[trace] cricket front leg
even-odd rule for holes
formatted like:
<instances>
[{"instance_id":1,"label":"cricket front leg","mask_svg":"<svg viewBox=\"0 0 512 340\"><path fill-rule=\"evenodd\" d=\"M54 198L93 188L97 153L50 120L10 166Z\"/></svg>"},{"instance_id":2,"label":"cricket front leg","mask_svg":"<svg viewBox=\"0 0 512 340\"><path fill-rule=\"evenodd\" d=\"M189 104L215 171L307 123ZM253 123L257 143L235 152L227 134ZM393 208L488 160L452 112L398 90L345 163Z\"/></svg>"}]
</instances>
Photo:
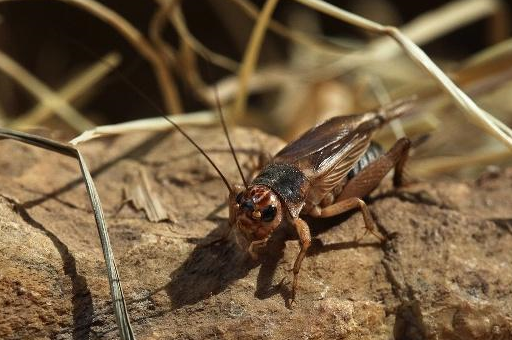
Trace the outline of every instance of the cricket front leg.
<instances>
[{"instance_id":1,"label":"cricket front leg","mask_svg":"<svg viewBox=\"0 0 512 340\"><path fill-rule=\"evenodd\" d=\"M302 262L311 243L311 236L308 224L303 220L297 217L293 222L295 228L298 234L300 240L301 248L299 253L295 261L293 268L293 274L292 295L291 300L294 301L298 284L298 276L301 266Z\"/></svg>"},{"instance_id":2,"label":"cricket front leg","mask_svg":"<svg viewBox=\"0 0 512 340\"><path fill-rule=\"evenodd\" d=\"M247 251L248 251L249 254L254 261L257 261L259 257L257 251L260 248L264 247L266 244L268 240L268 238L266 238L262 240L252 241L249 246Z\"/></svg>"}]
</instances>

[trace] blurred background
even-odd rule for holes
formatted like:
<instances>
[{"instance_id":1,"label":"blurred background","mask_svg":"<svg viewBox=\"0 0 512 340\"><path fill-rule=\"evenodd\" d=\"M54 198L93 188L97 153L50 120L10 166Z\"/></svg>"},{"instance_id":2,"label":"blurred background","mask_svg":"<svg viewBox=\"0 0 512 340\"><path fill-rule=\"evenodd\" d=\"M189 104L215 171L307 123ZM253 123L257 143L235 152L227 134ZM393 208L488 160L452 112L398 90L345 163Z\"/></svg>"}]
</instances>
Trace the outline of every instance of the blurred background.
<instances>
[{"instance_id":1,"label":"blurred background","mask_svg":"<svg viewBox=\"0 0 512 340\"><path fill-rule=\"evenodd\" d=\"M492 172L511 162L510 152L498 141L470 123L439 89L434 81L404 55L396 43L322 14L292 0L278 1L258 53L249 48L251 33L266 1L232 0L78 1L74 0L46 1L0 0L0 125L20 130L37 130L58 139L69 139L94 126L111 124L160 115L159 107L167 113L180 114L212 109L216 106L213 88L217 90L231 122L241 125L252 126L290 140L316 123L334 115L356 113L389 104L395 99L417 95L418 99L413 113L381 132L377 138L387 147L404 134L412 138L429 135L429 140L416 149L411 170L420 177L452 176L475 177L485 169ZM483 108L509 126L512 122L512 59L511 14L508 1L487 0L435 1L414 2L402 0L329 1L334 5L383 24L396 26L415 41L451 78ZM247 98L240 98L242 66L251 56L255 58L255 69L247 79Z\"/></svg>"}]
</instances>

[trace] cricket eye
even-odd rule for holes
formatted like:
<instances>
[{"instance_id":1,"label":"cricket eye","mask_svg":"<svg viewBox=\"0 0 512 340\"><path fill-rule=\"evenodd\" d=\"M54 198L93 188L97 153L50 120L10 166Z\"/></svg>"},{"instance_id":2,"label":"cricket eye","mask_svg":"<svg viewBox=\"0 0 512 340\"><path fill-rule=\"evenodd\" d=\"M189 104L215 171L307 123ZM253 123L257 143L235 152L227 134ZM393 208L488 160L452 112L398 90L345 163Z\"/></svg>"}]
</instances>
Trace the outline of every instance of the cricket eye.
<instances>
[{"instance_id":1,"label":"cricket eye","mask_svg":"<svg viewBox=\"0 0 512 340\"><path fill-rule=\"evenodd\" d=\"M243 192L240 192L236 197L236 203L240 205L241 203L241 201L243 197Z\"/></svg>"},{"instance_id":2,"label":"cricket eye","mask_svg":"<svg viewBox=\"0 0 512 340\"><path fill-rule=\"evenodd\" d=\"M274 219L276 215L277 209L274 205L269 205L264 209L262 210L261 219L262 221L266 222L270 222Z\"/></svg>"},{"instance_id":3,"label":"cricket eye","mask_svg":"<svg viewBox=\"0 0 512 340\"><path fill-rule=\"evenodd\" d=\"M242 210L250 211L254 211L254 204L251 199L244 201L240 206Z\"/></svg>"}]
</instances>

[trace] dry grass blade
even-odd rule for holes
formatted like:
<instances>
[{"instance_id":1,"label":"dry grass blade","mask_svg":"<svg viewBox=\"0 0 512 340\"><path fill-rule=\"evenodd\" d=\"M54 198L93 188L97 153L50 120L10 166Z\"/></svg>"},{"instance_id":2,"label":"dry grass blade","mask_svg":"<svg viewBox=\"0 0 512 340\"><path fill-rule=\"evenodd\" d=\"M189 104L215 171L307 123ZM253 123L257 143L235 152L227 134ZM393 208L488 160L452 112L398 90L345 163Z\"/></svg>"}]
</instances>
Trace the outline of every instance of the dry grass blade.
<instances>
[{"instance_id":1,"label":"dry grass blade","mask_svg":"<svg viewBox=\"0 0 512 340\"><path fill-rule=\"evenodd\" d=\"M498 150L480 150L465 156L445 157L441 156L413 162L411 165L411 171L414 175L422 178L439 176L439 175L456 171L462 169L477 166L481 166L493 164L510 159L510 152L506 149L501 148Z\"/></svg>"},{"instance_id":2,"label":"dry grass blade","mask_svg":"<svg viewBox=\"0 0 512 340\"><path fill-rule=\"evenodd\" d=\"M166 59L166 62L175 68L178 62L175 49L163 39L161 35L167 21L167 13L173 9L176 4L176 0L169 0L161 3L160 8L156 10L150 22L149 27L149 36L153 44Z\"/></svg>"},{"instance_id":3,"label":"dry grass blade","mask_svg":"<svg viewBox=\"0 0 512 340\"><path fill-rule=\"evenodd\" d=\"M245 50L243 61L239 73L239 87L238 92L234 106L232 116L238 121L245 114L247 95L247 87L252 74L254 72L265 33L271 17L277 4L278 0L267 0L258 18L254 27L247 47Z\"/></svg>"},{"instance_id":4,"label":"dry grass blade","mask_svg":"<svg viewBox=\"0 0 512 340\"><path fill-rule=\"evenodd\" d=\"M272 66L268 67L262 67L252 74L247 85L247 93L262 92L274 88L288 84L293 83L299 76L283 67L277 66ZM232 100L238 93L240 78L234 75L221 80L214 85L218 90L221 103L226 103ZM205 96L208 102L215 103L214 93L210 87L204 93Z\"/></svg>"},{"instance_id":5,"label":"dry grass blade","mask_svg":"<svg viewBox=\"0 0 512 340\"><path fill-rule=\"evenodd\" d=\"M469 67L467 66L472 66L486 63L491 62L498 58L507 58L509 61L512 54L512 38L508 38L510 39L505 40L486 49L478 53L467 60L464 66Z\"/></svg>"},{"instance_id":6,"label":"dry grass blade","mask_svg":"<svg viewBox=\"0 0 512 340\"><path fill-rule=\"evenodd\" d=\"M270 20L268 28L273 31L273 32L298 44L302 44L319 52L333 54L337 55L347 53L347 49L319 37L315 37L302 32L290 29L284 25L274 20ZM259 17L260 13L257 7L247 0L229 0L238 6L251 18L256 19Z\"/></svg>"},{"instance_id":7,"label":"dry grass blade","mask_svg":"<svg viewBox=\"0 0 512 340\"><path fill-rule=\"evenodd\" d=\"M512 150L512 130L497 119L474 103L465 93L460 90L438 66L416 45L406 36L394 27L384 26L329 4L321 0L295 0L316 10L334 17L340 20L372 32L387 35L393 38L403 49L406 54L410 58L428 73L438 84L443 91L450 95L455 104L465 113L469 121L489 133L502 142Z\"/></svg>"},{"instance_id":8,"label":"dry grass blade","mask_svg":"<svg viewBox=\"0 0 512 340\"><path fill-rule=\"evenodd\" d=\"M152 66L160 86L165 104L168 111L174 114L178 114L182 112L182 107L179 95L173 79L164 59L153 47L150 43L137 29L121 16L107 7L93 0L57 0L85 10L111 26L119 32ZM15 0L0 0L0 2L11 2Z\"/></svg>"},{"instance_id":9,"label":"dry grass blade","mask_svg":"<svg viewBox=\"0 0 512 340\"><path fill-rule=\"evenodd\" d=\"M88 169L85 161L79 150L72 146L41 137L29 134L6 129L0 128L0 139L12 139L23 143L32 145L65 155L74 158L78 161L85 183L88 194L93 210L106 265L114 311L121 339L126 340L135 338L131 327L123 293L110 242L107 227L99 197L92 178Z\"/></svg>"},{"instance_id":10,"label":"dry grass blade","mask_svg":"<svg viewBox=\"0 0 512 340\"><path fill-rule=\"evenodd\" d=\"M156 117L154 118L150 118L137 120L116 124L102 126L98 126L90 130L84 132L69 142L70 144L75 145L100 137L104 137L138 131L163 131L173 129L172 125L161 117ZM198 112L183 115L170 117L172 120L181 126L186 125L208 125L216 123L218 120L216 116L209 111L202 111Z\"/></svg>"},{"instance_id":11,"label":"dry grass blade","mask_svg":"<svg viewBox=\"0 0 512 340\"><path fill-rule=\"evenodd\" d=\"M400 31L418 45L425 44L438 38L463 26L498 12L502 7L500 1L494 0L459 0L447 4L429 12L422 14L408 23L400 27ZM331 64L314 71L314 73L308 77L314 79L330 79L334 76L338 76L352 69L374 62L385 60L389 60L397 56L401 51L401 47L387 37L383 37L373 41L363 50L352 53Z\"/></svg>"},{"instance_id":12,"label":"dry grass blade","mask_svg":"<svg viewBox=\"0 0 512 340\"><path fill-rule=\"evenodd\" d=\"M89 90L109 73L111 69L115 68L121 61L121 56L117 53L110 53L77 76L59 90L57 94L62 99L67 102L72 102ZM30 126L34 126L48 118L51 114L53 108L40 103L38 105L28 112L10 123L8 127L15 129Z\"/></svg>"},{"instance_id":13,"label":"dry grass blade","mask_svg":"<svg viewBox=\"0 0 512 340\"><path fill-rule=\"evenodd\" d=\"M150 43L138 30L122 17L115 12L95 1L89 0L59 0L66 3L71 4L86 10L100 19L104 21L113 27L145 57L152 65L160 85L166 109L174 114L182 113L182 107L179 95L173 79L162 57L153 47Z\"/></svg>"},{"instance_id":14,"label":"dry grass blade","mask_svg":"<svg viewBox=\"0 0 512 340\"><path fill-rule=\"evenodd\" d=\"M423 45L460 28L470 23L475 22L481 19L498 12L503 6L499 0L459 0L450 2L439 8L422 14L410 22L404 25L399 30L417 45ZM388 39L382 39L378 44L379 58L390 58L398 54L401 51L398 45Z\"/></svg>"},{"instance_id":15,"label":"dry grass blade","mask_svg":"<svg viewBox=\"0 0 512 340\"><path fill-rule=\"evenodd\" d=\"M178 1L174 0L166 1L162 0L158 0L160 7L155 13L150 23L149 34L153 42L160 50L162 54L166 55L169 62L176 67L183 79L189 83L189 87L202 100L209 103L205 91L207 87L201 77L197 66L196 57L196 53L207 56L212 59L214 63L229 70L235 71L238 67L238 63L215 53L204 46L198 46L202 44L192 36L185 24ZM178 52L160 36L168 20L172 23L178 32L181 40Z\"/></svg>"},{"instance_id":16,"label":"dry grass blade","mask_svg":"<svg viewBox=\"0 0 512 340\"><path fill-rule=\"evenodd\" d=\"M66 122L72 127L78 131L82 131L91 128L95 125L88 120L65 100L55 93L43 83L12 59L4 53L0 51L0 69L14 79L36 97L44 105L51 108Z\"/></svg>"},{"instance_id":17,"label":"dry grass blade","mask_svg":"<svg viewBox=\"0 0 512 340\"><path fill-rule=\"evenodd\" d=\"M200 56L206 56L206 59L214 64L232 72L236 72L239 68L239 64L238 62L223 55L217 53L211 50L204 45L192 35L187 26L180 6L178 5L170 12L171 20L182 40L189 46Z\"/></svg>"}]
</instances>

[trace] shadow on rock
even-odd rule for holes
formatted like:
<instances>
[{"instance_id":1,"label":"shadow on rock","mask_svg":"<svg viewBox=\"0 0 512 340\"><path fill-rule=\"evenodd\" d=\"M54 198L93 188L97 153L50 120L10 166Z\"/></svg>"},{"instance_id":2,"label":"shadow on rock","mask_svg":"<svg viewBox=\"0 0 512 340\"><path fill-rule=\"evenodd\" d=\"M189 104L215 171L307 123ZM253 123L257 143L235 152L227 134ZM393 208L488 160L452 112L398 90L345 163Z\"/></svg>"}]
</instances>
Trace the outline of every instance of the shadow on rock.
<instances>
[{"instance_id":1,"label":"shadow on rock","mask_svg":"<svg viewBox=\"0 0 512 340\"><path fill-rule=\"evenodd\" d=\"M253 261L246 251L239 246L236 242L230 239L221 240L206 246L198 245L180 267L171 274L171 280L165 289L172 302L174 309L187 305L193 304L223 291L233 282L248 275L249 271L261 264L261 268L258 274L255 296L261 299L267 298L279 292L279 285L272 285L275 272L279 261L283 256L286 233L279 231L270 240L266 247L261 250L259 261ZM220 234L219 229L228 228L224 222L222 226L211 232L205 239L209 240L214 239Z\"/></svg>"},{"instance_id":2,"label":"shadow on rock","mask_svg":"<svg viewBox=\"0 0 512 340\"><path fill-rule=\"evenodd\" d=\"M72 286L73 324L72 339L81 339L89 337L93 320L94 310L91 293L88 287L87 281L85 277L77 273L76 261L66 244L59 239L54 233L44 227L44 225L32 218L24 205L19 204L12 200L8 200L13 204L24 221L36 229L41 231L51 240L61 257L63 264L64 273L70 278Z\"/></svg>"},{"instance_id":3,"label":"shadow on rock","mask_svg":"<svg viewBox=\"0 0 512 340\"><path fill-rule=\"evenodd\" d=\"M290 239L293 239L288 226L276 230L267 244L260 252L260 259L261 267L258 273L256 285L256 289L254 296L259 299L266 299L271 297L276 294L280 294L286 302L291 298L291 291L284 286L285 281L289 280L285 275L276 285L275 274L280 261L284 257L285 242Z\"/></svg>"},{"instance_id":4,"label":"shadow on rock","mask_svg":"<svg viewBox=\"0 0 512 340\"><path fill-rule=\"evenodd\" d=\"M275 279L276 271L284 254L286 240L298 239L296 233L291 226L285 225L275 231L266 246L259 250L259 261L253 261L244 249L231 239L225 239L206 245L198 245L180 267L171 274L171 281L164 287L172 303L174 309L179 308L185 305L190 305L222 292L233 282L248 275L251 270L261 264L257 277L255 297L259 299L266 299L280 293L284 301L290 300L291 292L285 284L291 280L292 276ZM309 220L313 237L335 226L339 225L352 214L345 214L334 218ZM328 246L323 246L314 241L309 255L315 255L328 250L343 249L355 247L367 247L380 246L377 244L360 244L353 242L349 242ZM228 227L224 219L219 227L206 236L204 240L212 240L218 237Z\"/></svg>"},{"instance_id":5,"label":"shadow on rock","mask_svg":"<svg viewBox=\"0 0 512 340\"><path fill-rule=\"evenodd\" d=\"M198 245L192 252L184 263L176 270L171 275L171 281L166 285L165 289L172 302L173 308L178 308L186 305L193 304L221 292L227 288L230 283L247 275L250 270L259 264L253 260L236 244L228 239L223 239L209 245ZM228 228L223 223L222 226L211 232L205 239L210 240L217 238L220 233L218 229Z\"/></svg>"}]
</instances>

